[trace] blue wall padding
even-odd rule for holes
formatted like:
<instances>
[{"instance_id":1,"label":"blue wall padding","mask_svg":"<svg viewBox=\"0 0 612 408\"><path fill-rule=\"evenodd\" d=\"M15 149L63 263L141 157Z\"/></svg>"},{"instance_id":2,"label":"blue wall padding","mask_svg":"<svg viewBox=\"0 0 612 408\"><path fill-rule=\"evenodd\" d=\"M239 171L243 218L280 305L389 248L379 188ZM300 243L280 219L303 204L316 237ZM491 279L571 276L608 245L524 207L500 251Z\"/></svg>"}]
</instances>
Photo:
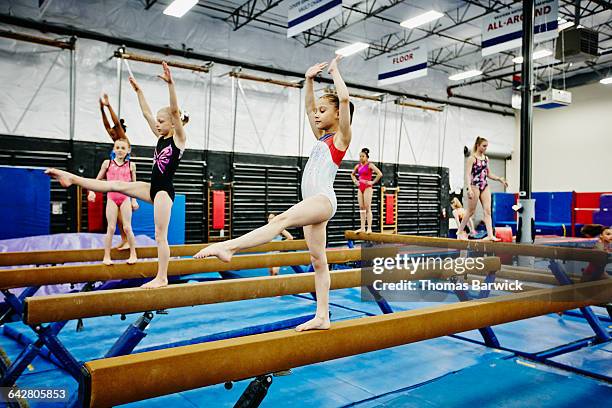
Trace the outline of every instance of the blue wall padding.
<instances>
[{"instance_id":1,"label":"blue wall padding","mask_svg":"<svg viewBox=\"0 0 612 408\"><path fill-rule=\"evenodd\" d=\"M537 192L532 194L532 198L536 199L536 222L546 222L562 224L571 224L572 200L572 192Z\"/></svg>"},{"instance_id":2,"label":"blue wall padding","mask_svg":"<svg viewBox=\"0 0 612 408\"><path fill-rule=\"evenodd\" d=\"M536 227L536 233L546 235L566 235L570 233L571 227L572 202L573 198L572 192L534 192L531 197L536 200L536 209L535 213ZM495 226L511 226L515 234L516 228L515 214L511 207L515 204L515 195L511 193L494 193L492 201L493 222Z\"/></svg>"},{"instance_id":3,"label":"blue wall padding","mask_svg":"<svg viewBox=\"0 0 612 408\"><path fill-rule=\"evenodd\" d=\"M185 244L185 195L181 195L177 194L172 207L171 216L168 233L168 241L170 245ZM139 200L138 201L140 208L133 212L132 223L133 231L135 235L143 234L155 239L154 211L153 205Z\"/></svg>"},{"instance_id":4,"label":"blue wall padding","mask_svg":"<svg viewBox=\"0 0 612 408\"><path fill-rule=\"evenodd\" d=\"M595 210L593 213L593 223L608 226L612 226L612 210L602 211L604 210Z\"/></svg>"},{"instance_id":5,"label":"blue wall padding","mask_svg":"<svg viewBox=\"0 0 612 408\"><path fill-rule=\"evenodd\" d=\"M551 200L550 193L546 192L532 192L532 198L536 200L535 205L535 218L536 222L546 222L550 221L550 208Z\"/></svg>"},{"instance_id":6,"label":"blue wall padding","mask_svg":"<svg viewBox=\"0 0 612 408\"><path fill-rule=\"evenodd\" d=\"M511 193L493 193L492 202L492 210L493 224L496 225L499 223L515 223L515 213L512 209L512 207L515 203L515 194Z\"/></svg>"},{"instance_id":7,"label":"blue wall padding","mask_svg":"<svg viewBox=\"0 0 612 408\"><path fill-rule=\"evenodd\" d=\"M50 234L50 179L42 169L17 168L0 166L0 226L0 239L19 238L23 237Z\"/></svg>"},{"instance_id":8,"label":"blue wall padding","mask_svg":"<svg viewBox=\"0 0 612 408\"><path fill-rule=\"evenodd\" d=\"M558 223L571 224L572 214L572 210L573 192L552 192L550 197L551 199L550 209L550 213L549 222L554 222Z\"/></svg>"},{"instance_id":9,"label":"blue wall padding","mask_svg":"<svg viewBox=\"0 0 612 408\"><path fill-rule=\"evenodd\" d=\"M612 212L612 194L602 194L600 197L600 208L603 209L607 209Z\"/></svg>"}]
</instances>

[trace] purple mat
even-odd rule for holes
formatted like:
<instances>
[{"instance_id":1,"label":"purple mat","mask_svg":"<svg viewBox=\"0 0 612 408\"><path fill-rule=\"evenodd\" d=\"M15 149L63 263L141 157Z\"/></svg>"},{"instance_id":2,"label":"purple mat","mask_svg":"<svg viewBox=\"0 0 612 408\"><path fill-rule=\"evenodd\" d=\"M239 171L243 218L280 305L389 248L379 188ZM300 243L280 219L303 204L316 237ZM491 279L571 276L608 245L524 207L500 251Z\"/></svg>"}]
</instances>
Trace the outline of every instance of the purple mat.
<instances>
[{"instance_id":1,"label":"purple mat","mask_svg":"<svg viewBox=\"0 0 612 408\"><path fill-rule=\"evenodd\" d=\"M12 239L0 240L0 252L36 251L103 248L103 242L105 234L83 233L66 233L62 234L46 235ZM48 285L40 288L35 295L48 295L53 294L66 293L80 289L84 284L62 284L60 285ZM135 237L137 246L155 246L156 244L154 240L145 235L140 235ZM120 243L120 238L117 234L113 239L113 246ZM4 269L21 268L27 267L27 264L13 267L4 267ZM17 296L23 289L14 289L10 291ZM4 301L4 296L0 293L0 302ZM85 262L90 264L95 262Z\"/></svg>"}]
</instances>

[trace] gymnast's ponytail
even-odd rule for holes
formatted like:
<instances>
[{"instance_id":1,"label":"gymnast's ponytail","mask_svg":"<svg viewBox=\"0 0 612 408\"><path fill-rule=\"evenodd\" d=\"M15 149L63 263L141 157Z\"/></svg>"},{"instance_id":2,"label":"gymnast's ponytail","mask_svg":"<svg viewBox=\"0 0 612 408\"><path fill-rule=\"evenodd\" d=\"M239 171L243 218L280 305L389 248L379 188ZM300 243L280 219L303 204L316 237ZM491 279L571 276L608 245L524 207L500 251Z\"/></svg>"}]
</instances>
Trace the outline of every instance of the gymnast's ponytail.
<instances>
[{"instance_id":1,"label":"gymnast's ponytail","mask_svg":"<svg viewBox=\"0 0 612 408\"><path fill-rule=\"evenodd\" d=\"M473 149L473 153L476 153L478 148L482 143L487 141L488 140L482 137L477 137L475 141L475 143Z\"/></svg>"}]
</instances>

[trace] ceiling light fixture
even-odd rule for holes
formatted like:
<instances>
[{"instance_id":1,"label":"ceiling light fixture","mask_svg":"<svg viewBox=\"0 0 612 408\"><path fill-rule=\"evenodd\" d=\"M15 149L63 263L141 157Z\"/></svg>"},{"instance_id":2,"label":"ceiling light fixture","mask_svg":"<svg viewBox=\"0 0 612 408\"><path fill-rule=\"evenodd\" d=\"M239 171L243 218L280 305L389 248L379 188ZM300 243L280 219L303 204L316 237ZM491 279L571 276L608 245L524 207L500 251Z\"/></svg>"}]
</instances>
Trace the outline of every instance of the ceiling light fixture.
<instances>
[{"instance_id":1,"label":"ceiling light fixture","mask_svg":"<svg viewBox=\"0 0 612 408\"><path fill-rule=\"evenodd\" d=\"M470 78L481 75L483 71L477 70L470 70L463 72L459 73L449 76L449 80L453 81L457 81Z\"/></svg>"},{"instance_id":2,"label":"ceiling light fixture","mask_svg":"<svg viewBox=\"0 0 612 408\"><path fill-rule=\"evenodd\" d=\"M415 17L406 20L400 23L400 25L406 28L412 29L428 23L438 19L445 15L444 14L433 10L429 11Z\"/></svg>"},{"instance_id":3,"label":"ceiling light fixture","mask_svg":"<svg viewBox=\"0 0 612 408\"><path fill-rule=\"evenodd\" d=\"M164 14L179 18L185 14L198 3L198 0L174 0L171 4L167 6L163 12Z\"/></svg>"}]
</instances>

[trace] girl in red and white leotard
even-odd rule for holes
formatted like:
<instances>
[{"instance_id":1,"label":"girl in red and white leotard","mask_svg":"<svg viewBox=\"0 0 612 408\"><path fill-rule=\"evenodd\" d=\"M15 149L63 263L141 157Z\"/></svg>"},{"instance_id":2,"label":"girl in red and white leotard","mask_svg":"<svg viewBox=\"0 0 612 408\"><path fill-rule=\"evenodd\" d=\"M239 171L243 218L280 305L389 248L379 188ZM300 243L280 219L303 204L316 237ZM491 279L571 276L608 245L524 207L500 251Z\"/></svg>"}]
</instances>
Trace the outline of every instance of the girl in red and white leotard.
<instances>
[{"instance_id":1,"label":"girl in red and white leotard","mask_svg":"<svg viewBox=\"0 0 612 408\"><path fill-rule=\"evenodd\" d=\"M107 222L107 231L104 242L104 253L103 264L110 265L113 263L110 255L113 236L115 232L119 213L120 213L123 221L122 226L129 244L130 255L127 264L134 264L137 260L137 256L134 236L131 225L132 210L137 208L136 200L132 201L129 196L116 192L107 192L106 214ZM126 158L132 149L127 138L120 138L115 141L113 149L114 155L113 159L104 161L98 174L96 179L100 180L105 178L109 181L121 181L128 182L135 181L136 175L136 165ZM95 201L96 196L94 191L90 191L88 195L89 201Z\"/></svg>"},{"instance_id":2,"label":"girl in red and white leotard","mask_svg":"<svg viewBox=\"0 0 612 408\"><path fill-rule=\"evenodd\" d=\"M305 100L307 116L316 141L302 175L302 201L275 217L267 224L238 238L211 245L196 254L196 258L215 256L223 261L229 262L236 251L269 242L283 230L293 227L303 227L306 240L315 272L315 284L317 301L316 313L313 319L298 326L296 330L326 329L330 328L329 311L329 297L330 277L326 255L326 224L335 213L337 206L333 185L338 168L351 140L351 119L353 107L349 100L349 93L338 69L339 55L329 63L328 72L333 80L337 94L326 94L315 101L313 86L314 79L328 64L320 63L309 68L305 75Z\"/></svg>"},{"instance_id":3,"label":"girl in red and white leotard","mask_svg":"<svg viewBox=\"0 0 612 408\"><path fill-rule=\"evenodd\" d=\"M358 196L360 219L360 228L355 232L363 232L372 233L372 215L371 206L373 191L372 186L378 182L382 178L382 173L373 163L369 162L369 149L363 148L360 153L360 162L355 167L351 175L353 182L359 189ZM372 175L374 172L376 176L372 182ZM367 221L367 230L366 228Z\"/></svg>"}]
</instances>

